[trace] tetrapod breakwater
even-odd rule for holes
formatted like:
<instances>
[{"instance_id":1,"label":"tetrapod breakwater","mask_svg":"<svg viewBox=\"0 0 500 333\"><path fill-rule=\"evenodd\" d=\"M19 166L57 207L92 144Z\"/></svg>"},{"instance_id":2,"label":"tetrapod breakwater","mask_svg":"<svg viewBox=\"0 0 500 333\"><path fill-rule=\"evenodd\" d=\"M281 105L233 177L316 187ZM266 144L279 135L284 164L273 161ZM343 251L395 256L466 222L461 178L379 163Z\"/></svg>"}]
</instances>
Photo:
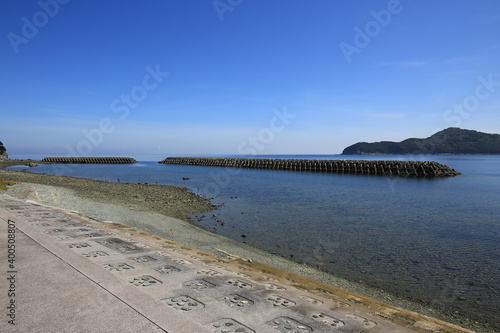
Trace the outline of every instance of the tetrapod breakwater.
<instances>
[{"instance_id":1,"label":"tetrapod breakwater","mask_svg":"<svg viewBox=\"0 0 500 333\"><path fill-rule=\"evenodd\" d=\"M129 164L138 163L135 159L128 157L45 157L39 162L43 163L66 164Z\"/></svg>"},{"instance_id":2,"label":"tetrapod breakwater","mask_svg":"<svg viewBox=\"0 0 500 333\"><path fill-rule=\"evenodd\" d=\"M358 160L329 160L307 159L275 159L253 158L209 158L187 157L168 157L158 163L167 164L172 164L240 168L283 170L317 172L372 175L387 175L409 177L448 177L462 174L445 165L432 161L410 161Z\"/></svg>"}]
</instances>

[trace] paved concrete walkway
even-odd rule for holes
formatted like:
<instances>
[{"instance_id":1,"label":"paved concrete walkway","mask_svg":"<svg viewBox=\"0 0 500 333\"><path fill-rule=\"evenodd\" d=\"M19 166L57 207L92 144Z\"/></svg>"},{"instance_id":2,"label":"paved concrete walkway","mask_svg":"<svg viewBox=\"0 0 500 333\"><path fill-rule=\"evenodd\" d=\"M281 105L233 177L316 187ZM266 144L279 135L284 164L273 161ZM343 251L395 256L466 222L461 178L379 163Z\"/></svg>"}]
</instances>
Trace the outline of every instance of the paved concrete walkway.
<instances>
[{"instance_id":1,"label":"paved concrete walkway","mask_svg":"<svg viewBox=\"0 0 500 333\"><path fill-rule=\"evenodd\" d=\"M94 221L70 212L0 195L1 292L0 299L2 310L0 332L163 332L182 333L205 332L457 332L469 332L455 326L400 309L305 278L282 271L229 254L222 259L119 224Z\"/></svg>"}]
</instances>

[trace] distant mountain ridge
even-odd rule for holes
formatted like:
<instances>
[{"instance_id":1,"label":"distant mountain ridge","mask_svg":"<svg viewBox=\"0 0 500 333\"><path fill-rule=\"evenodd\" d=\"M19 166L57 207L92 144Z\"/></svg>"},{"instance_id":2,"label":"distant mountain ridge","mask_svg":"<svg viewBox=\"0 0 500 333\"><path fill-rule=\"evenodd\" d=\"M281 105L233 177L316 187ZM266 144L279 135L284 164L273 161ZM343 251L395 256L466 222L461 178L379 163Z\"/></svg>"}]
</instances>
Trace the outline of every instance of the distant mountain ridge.
<instances>
[{"instance_id":1,"label":"distant mountain ridge","mask_svg":"<svg viewBox=\"0 0 500 333\"><path fill-rule=\"evenodd\" d=\"M416 155L427 154L500 154L500 134L490 134L476 131L451 127L438 132L431 136L423 139L411 138L399 142L385 141L369 143L365 142L359 142L344 149L342 153L344 155L379 154L396 154L401 155L412 154Z\"/></svg>"}]
</instances>

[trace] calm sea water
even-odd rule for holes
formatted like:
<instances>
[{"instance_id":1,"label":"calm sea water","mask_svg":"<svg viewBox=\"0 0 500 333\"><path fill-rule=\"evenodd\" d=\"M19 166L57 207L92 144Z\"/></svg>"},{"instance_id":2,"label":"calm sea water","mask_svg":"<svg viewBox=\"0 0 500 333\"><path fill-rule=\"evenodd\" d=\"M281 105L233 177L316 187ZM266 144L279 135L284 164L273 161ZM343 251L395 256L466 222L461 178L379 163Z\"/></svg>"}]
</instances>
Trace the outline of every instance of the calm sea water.
<instances>
[{"instance_id":1,"label":"calm sea water","mask_svg":"<svg viewBox=\"0 0 500 333\"><path fill-rule=\"evenodd\" d=\"M433 160L448 165L464 174L458 177L441 179L425 179L266 170L236 169L194 166L165 165L152 162L142 162L132 165L75 165L62 169L56 165L42 165L29 171L42 173L59 174L112 181L152 183L186 186L196 193L213 198L214 203L221 205L219 209L205 216L192 217L198 224L212 231L296 261L313 265L336 275L377 287L449 312L456 312L481 322L487 322L500 329L500 156L420 156L421 160ZM405 160L407 156L302 156L265 156L284 158L358 159ZM183 177L192 178L184 182Z\"/></svg>"}]
</instances>

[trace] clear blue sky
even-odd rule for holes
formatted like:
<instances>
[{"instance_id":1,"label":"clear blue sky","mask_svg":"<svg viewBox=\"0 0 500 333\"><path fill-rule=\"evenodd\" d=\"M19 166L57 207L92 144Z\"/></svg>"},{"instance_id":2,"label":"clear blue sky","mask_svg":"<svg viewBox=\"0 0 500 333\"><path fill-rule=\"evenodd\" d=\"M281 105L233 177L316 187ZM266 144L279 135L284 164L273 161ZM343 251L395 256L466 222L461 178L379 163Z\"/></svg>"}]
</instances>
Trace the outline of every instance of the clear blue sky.
<instances>
[{"instance_id":1,"label":"clear blue sky","mask_svg":"<svg viewBox=\"0 0 500 333\"><path fill-rule=\"evenodd\" d=\"M500 1L494 0L388 0L379 1L231 0L123 1L67 0L14 1L3 1L0 15L1 55L0 96L0 137L11 156L33 154L66 156L70 150L80 155L113 155L136 156L140 154L182 155L239 154L337 154L347 146L360 141L400 140L410 137L426 137L442 129L452 126L492 133L500 133Z\"/></svg>"}]
</instances>

